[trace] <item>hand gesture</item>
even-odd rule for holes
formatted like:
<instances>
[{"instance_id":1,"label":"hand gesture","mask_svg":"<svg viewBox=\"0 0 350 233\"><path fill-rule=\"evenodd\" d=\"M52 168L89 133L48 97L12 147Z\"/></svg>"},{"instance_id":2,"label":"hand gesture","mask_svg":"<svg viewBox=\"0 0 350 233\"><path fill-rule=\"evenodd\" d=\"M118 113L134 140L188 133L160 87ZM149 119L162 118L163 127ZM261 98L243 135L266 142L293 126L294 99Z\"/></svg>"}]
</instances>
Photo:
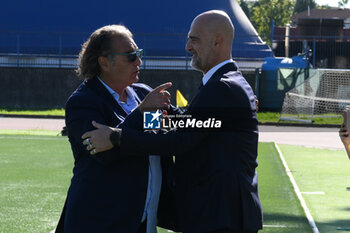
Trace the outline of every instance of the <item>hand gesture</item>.
<instances>
[{"instance_id":1,"label":"hand gesture","mask_svg":"<svg viewBox=\"0 0 350 233\"><path fill-rule=\"evenodd\" d=\"M172 86L172 82L168 82L160 85L154 89L149 93L147 95L144 99L140 104L138 108L142 112L146 110L148 110L152 111L158 109L168 109L170 104L170 98L171 96L169 92L164 89L166 89Z\"/></svg>"}]
</instances>

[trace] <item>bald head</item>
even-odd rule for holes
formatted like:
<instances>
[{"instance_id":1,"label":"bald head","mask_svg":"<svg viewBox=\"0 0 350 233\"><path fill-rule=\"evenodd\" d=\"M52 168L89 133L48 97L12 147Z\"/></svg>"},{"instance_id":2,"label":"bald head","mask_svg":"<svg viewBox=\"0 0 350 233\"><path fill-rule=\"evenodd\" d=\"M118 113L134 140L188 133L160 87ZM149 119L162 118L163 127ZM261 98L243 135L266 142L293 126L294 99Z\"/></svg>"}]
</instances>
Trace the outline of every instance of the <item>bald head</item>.
<instances>
[{"instance_id":1,"label":"bald head","mask_svg":"<svg viewBox=\"0 0 350 233\"><path fill-rule=\"evenodd\" d=\"M202 13L193 20L188 36L189 39L186 45L186 50L193 54L191 63L193 67L205 73L216 65L226 60L231 59L232 44L234 36L234 27L228 15L223 11L217 10L213 10Z\"/></svg>"},{"instance_id":2,"label":"bald head","mask_svg":"<svg viewBox=\"0 0 350 233\"><path fill-rule=\"evenodd\" d=\"M199 15L193 20L192 25L192 27L195 23L197 26L202 27L204 31L211 35L220 35L224 38L224 42L229 45L232 46L232 44L234 36L234 27L229 16L228 16L226 12L219 10L212 10L203 13Z\"/></svg>"}]
</instances>

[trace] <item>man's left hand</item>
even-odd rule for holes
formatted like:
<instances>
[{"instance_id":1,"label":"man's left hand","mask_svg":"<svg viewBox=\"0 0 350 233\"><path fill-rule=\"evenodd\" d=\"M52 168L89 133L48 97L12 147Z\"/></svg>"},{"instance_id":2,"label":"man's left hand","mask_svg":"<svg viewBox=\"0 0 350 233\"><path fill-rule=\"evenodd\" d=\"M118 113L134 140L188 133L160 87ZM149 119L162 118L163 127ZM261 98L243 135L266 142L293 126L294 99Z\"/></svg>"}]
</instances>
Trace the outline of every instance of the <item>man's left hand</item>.
<instances>
[{"instance_id":1,"label":"man's left hand","mask_svg":"<svg viewBox=\"0 0 350 233\"><path fill-rule=\"evenodd\" d=\"M113 145L109 139L110 135L113 130L113 128L107 126L102 124L98 123L94 121L93 120L92 125L98 129L87 132L82 135L83 143L85 146L86 144L86 149L91 153L89 154L94 155L100 152L106 151L112 149Z\"/></svg>"}]
</instances>

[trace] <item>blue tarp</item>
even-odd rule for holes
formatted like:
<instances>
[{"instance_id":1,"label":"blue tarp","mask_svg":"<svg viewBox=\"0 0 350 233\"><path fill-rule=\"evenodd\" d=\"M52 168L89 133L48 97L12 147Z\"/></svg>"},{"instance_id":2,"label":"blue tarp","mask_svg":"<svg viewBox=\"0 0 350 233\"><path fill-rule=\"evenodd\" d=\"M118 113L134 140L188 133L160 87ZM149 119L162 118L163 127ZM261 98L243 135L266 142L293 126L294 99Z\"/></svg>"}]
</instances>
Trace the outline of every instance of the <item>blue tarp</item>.
<instances>
[{"instance_id":1,"label":"blue tarp","mask_svg":"<svg viewBox=\"0 0 350 233\"><path fill-rule=\"evenodd\" d=\"M1 3L2 12L0 19L0 53L16 53L77 54L80 50L81 45L95 29L108 24L124 24L135 34L135 40L140 48L144 48L146 55L151 56L186 56L187 54L184 49L190 24L195 16L207 10L218 9L226 11L231 18L235 27L235 39L233 47L233 58L261 58L273 56L271 49L262 41L249 21L235 0L178 0L174 1L156 0L117 1L103 0L52 0L48 1L40 0L18 0L14 1L5 1Z\"/></svg>"}]
</instances>

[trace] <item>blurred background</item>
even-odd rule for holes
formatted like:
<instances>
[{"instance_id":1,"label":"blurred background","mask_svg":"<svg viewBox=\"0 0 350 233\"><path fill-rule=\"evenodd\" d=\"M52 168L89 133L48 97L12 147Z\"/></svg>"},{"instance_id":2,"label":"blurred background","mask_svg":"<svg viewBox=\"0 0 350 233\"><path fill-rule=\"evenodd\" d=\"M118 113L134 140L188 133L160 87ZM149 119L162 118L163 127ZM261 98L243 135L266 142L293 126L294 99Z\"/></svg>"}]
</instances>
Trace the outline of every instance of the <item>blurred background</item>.
<instances>
[{"instance_id":1,"label":"blurred background","mask_svg":"<svg viewBox=\"0 0 350 233\"><path fill-rule=\"evenodd\" d=\"M194 17L202 12L213 9L221 9L228 13L235 25L235 38L232 51L233 58L261 101L260 109L278 112L282 109L285 93L309 78L309 69L350 69L350 12L348 0L331 1L299 0L196 0L189 1L181 0L171 2L162 0L142 1L109 1L55 0L47 1L37 0L29 1L19 0L3 2L0 18L0 108L11 109L41 109L64 108L66 99L81 82L75 76L74 70L77 64L77 57L82 45L97 28L110 24L123 24L131 30L139 47L144 49L144 56L141 68L140 81L148 84L153 87L169 80L175 84L170 91L174 96L177 89L181 91L186 99L191 99L200 82L201 74L190 67L190 55L184 50L188 30ZM350 94L350 86L342 88L342 98Z\"/></svg>"}]
</instances>

